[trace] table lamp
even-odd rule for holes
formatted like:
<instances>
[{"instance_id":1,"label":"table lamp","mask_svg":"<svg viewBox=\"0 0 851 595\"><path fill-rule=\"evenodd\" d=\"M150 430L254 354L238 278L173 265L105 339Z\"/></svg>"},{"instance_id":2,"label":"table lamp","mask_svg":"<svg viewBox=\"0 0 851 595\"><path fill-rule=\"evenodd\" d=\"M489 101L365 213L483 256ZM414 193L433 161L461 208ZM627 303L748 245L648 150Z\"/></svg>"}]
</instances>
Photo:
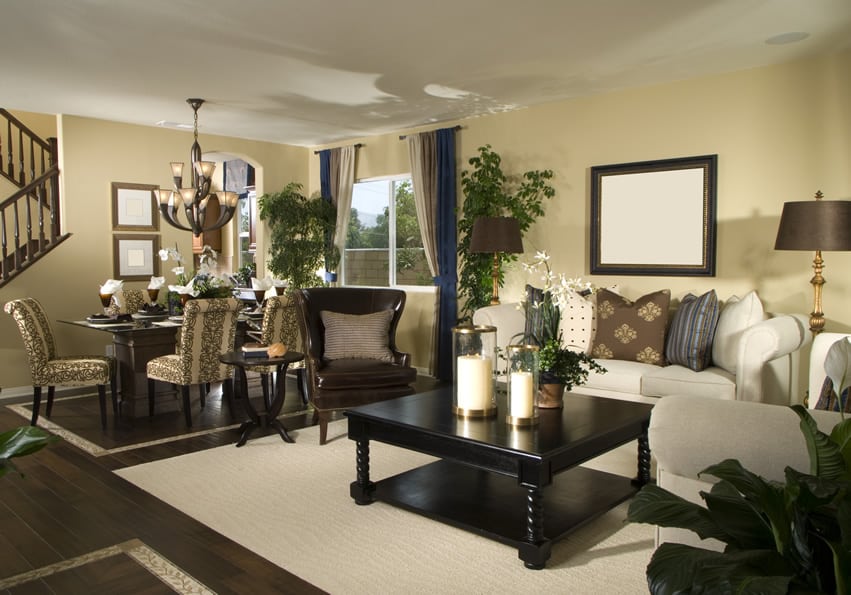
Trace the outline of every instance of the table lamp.
<instances>
[{"instance_id":1,"label":"table lamp","mask_svg":"<svg viewBox=\"0 0 851 595\"><path fill-rule=\"evenodd\" d=\"M822 200L823 194L819 190L815 195L815 200L784 203L775 245L775 250L792 250L815 251L813 263L814 275L811 280L814 290L814 307L810 317L810 330L814 335L823 331L825 323L824 314L822 310L822 287L825 282L822 273L824 265L821 251L851 251L851 201L837 200Z\"/></svg>"},{"instance_id":2,"label":"table lamp","mask_svg":"<svg viewBox=\"0 0 851 595\"><path fill-rule=\"evenodd\" d=\"M474 222L471 233L470 252L475 253L493 253L492 284L492 292L491 305L499 304L498 290L499 286L499 253L522 253L523 249L519 222L514 217L496 217L486 216L477 218Z\"/></svg>"}]
</instances>

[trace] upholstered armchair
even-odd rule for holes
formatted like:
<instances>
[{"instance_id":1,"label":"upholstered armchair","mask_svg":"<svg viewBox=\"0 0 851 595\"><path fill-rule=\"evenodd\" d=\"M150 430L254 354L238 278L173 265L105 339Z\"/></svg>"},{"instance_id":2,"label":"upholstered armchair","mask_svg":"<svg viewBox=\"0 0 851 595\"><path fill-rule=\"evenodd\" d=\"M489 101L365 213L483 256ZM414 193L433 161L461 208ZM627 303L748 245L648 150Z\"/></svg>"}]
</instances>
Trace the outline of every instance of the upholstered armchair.
<instances>
[{"instance_id":1,"label":"upholstered armchair","mask_svg":"<svg viewBox=\"0 0 851 595\"><path fill-rule=\"evenodd\" d=\"M365 404L412 394L417 372L410 364L410 355L399 351L396 346L395 333L405 304L406 294L401 290L341 287L300 289L295 294L301 331L304 343L306 374L305 380L307 396L314 409L314 418L320 425L320 444L325 444L327 439L327 425L333 412Z\"/></svg>"},{"instance_id":2,"label":"upholstered armchair","mask_svg":"<svg viewBox=\"0 0 851 595\"><path fill-rule=\"evenodd\" d=\"M294 295L290 294L285 296L271 296L265 300L262 324L259 335L249 334L268 346L279 341L287 346L288 350L303 352L303 346L299 326ZM270 402L269 396L268 377L277 371L275 366L248 365L245 370L261 374L261 383L265 402ZM296 369L300 380L302 377L304 365L303 361L289 365L289 369ZM279 382L284 382L283 378L275 379L275 388L280 389ZM299 390L303 399L307 399L300 382Z\"/></svg>"},{"instance_id":3,"label":"upholstered armchair","mask_svg":"<svg viewBox=\"0 0 851 595\"><path fill-rule=\"evenodd\" d=\"M192 427L190 396L190 386L199 385L201 407L205 404L207 386L214 382L222 382L223 393L233 414L233 367L219 362L220 354L234 349L238 313L242 306L236 298L189 299L184 306L183 322L176 353L157 357L147 363L149 414L154 415L155 380L181 386L182 401L187 426Z\"/></svg>"},{"instance_id":4,"label":"upholstered armchair","mask_svg":"<svg viewBox=\"0 0 851 595\"><path fill-rule=\"evenodd\" d=\"M88 355L74 356L59 356L50 323L41 304L35 298L21 298L5 303L5 312L13 317L16 322L26 350L33 386L33 407L30 425L36 426L39 415L42 387L48 386L46 417L51 417L56 386L86 386L97 385L102 428L106 429L106 385L109 384L114 415L118 414L115 380L116 364L113 358L105 356Z\"/></svg>"}]
</instances>

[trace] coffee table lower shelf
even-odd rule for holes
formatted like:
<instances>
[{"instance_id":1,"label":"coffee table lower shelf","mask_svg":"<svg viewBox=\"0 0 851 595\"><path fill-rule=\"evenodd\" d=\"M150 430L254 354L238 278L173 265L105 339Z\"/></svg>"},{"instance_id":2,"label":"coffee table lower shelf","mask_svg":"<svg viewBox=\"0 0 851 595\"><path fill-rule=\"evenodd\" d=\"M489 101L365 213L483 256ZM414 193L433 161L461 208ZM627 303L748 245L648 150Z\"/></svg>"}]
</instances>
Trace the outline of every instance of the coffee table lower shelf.
<instances>
[{"instance_id":1,"label":"coffee table lower shelf","mask_svg":"<svg viewBox=\"0 0 851 595\"><path fill-rule=\"evenodd\" d=\"M518 484L515 478L496 474L447 460L440 460L376 482L372 499L385 502L517 548L519 557L531 568L541 568L544 564L529 564L529 559L549 558L550 545L633 496L639 489L630 478L582 467L575 467L558 474L543 491L544 543L531 544L524 539L527 529L527 490ZM354 481L352 491L359 489Z\"/></svg>"}]
</instances>

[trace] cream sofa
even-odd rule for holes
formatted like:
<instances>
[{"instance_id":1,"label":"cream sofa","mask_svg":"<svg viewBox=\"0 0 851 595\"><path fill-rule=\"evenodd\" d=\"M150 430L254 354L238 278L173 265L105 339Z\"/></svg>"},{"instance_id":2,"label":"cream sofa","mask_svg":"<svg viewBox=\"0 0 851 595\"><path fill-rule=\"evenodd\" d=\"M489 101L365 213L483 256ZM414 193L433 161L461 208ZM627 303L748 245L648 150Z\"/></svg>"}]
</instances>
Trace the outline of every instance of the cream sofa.
<instances>
[{"instance_id":1,"label":"cream sofa","mask_svg":"<svg viewBox=\"0 0 851 595\"><path fill-rule=\"evenodd\" d=\"M591 373L586 384L572 390L585 394L654 403L662 396L681 394L733 400L788 404L802 401L796 393L798 350L810 341L807 318L799 315L782 314L773 316L764 314L758 297L752 292L741 299L730 300L721 309L713 355L714 360L723 361L723 366L716 364L698 372L681 365L659 366L640 362L609 359L596 360L607 370L605 374ZM478 308L473 317L473 324L495 326L497 330L497 346L503 349L525 330L524 310L516 302ZM725 311L729 304L749 305L749 315L734 321L732 307L725 321ZM593 325L591 310L587 310L590 325L589 331Z\"/></svg>"},{"instance_id":2,"label":"cream sofa","mask_svg":"<svg viewBox=\"0 0 851 595\"><path fill-rule=\"evenodd\" d=\"M656 462L656 478L659 486L695 503L704 504L698 492L710 490L714 477L697 475L705 468L729 458L738 459L745 468L769 480L784 481L784 470L786 465L803 472L809 471L809 460L805 441L799 427L799 418L789 407L718 399L673 395L659 401L652 411L649 429L649 442L651 453ZM657 542L675 542L720 550L723 544L715 540L700 540L695 533L683 529L657 527ZM810 410L822 432L828 433L842 419L837 412Z\"/></svg>"}]
</instances>

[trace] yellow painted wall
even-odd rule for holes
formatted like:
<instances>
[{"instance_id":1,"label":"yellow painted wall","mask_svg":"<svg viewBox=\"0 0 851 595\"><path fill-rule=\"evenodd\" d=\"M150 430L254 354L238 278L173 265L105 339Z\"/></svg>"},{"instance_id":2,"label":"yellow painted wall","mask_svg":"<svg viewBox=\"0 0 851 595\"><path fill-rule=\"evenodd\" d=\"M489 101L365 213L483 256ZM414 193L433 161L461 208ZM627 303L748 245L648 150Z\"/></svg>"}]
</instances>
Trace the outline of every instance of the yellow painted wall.
<instances>
[{"instance_id":1,"label":"yellow painted wall","mask_svg":"<svg viewBox=\"0 0 851 595\"><path fill-rule=\"evenodd\" d=\"M582 276L601 286L616 283L631 298L666 286L674 297L715 288L722 299L756 288L768 311L810 313L813 303L811 253L774 251L773 246L783 202L810 199L819 188L828 199L851 199L851 62L851 50L788 64L561 102L440 125L462 124L457 136L458 167L465 170L480 146L489 143L501 156L505 173L518 174L531 169L553 169L556 195L546 206L547 215L532 226L524 244L527 256L544 249L551 254L554 270L575 277ZM699 155L718 154L717 255L716 277L591 276L589 263L590 173L591 166ZM826 253L824 304L828 330L851 332L851 253ZM406 146L397 133L351 140L364 143L358 152L357 179L409 171ZM508 273L501 295L504 302L519 300L527 278L518 267ZM409 308L420 323L433 305L421 296ZM413 335L416 350L427 349L429 336L423 331ZM319 188L318 159L311 159L311 185ZM459 207L463 202L459 184Z\"/></svg>"},{"instance_id":2,"label":"yellow painted wall","mask_svg":"<svg viewBox=\"0 0 851 595\"><path fill-rule=\"evenodd\" d=\"M23 296L33 296L41 301L52 321L80 317L99 311L98 286L113 275L112 244L111 181L153 184L171 188L169 161L188 161L192 137L191 132L123 124L70 116L59 116L60 158L64 228L72 237L28 271L0 290L0 303ZM202 134L198 137L204 152L218 152L244 158L256 165L258 191L277 191L292 179L306 184L308 173L307 149L297 147ZM20 338L12 318L3 314L0 318L0 384L4 389L29 385L30 377ZM60 353L102 353L112 338L109 334L53 322ZM177 246L191 264L191 234L161 223L159 232L162 246ZM173 262L163 263L163 274L168 282L174 282ZM145 287L147 282L127 282L128 287ZM26 124L33 116L24 114L19 116ZM266 248L261 240L258 249Z\"/></svg>"},{"instance_id":3,"label":"yellow painted wall","mask_svg":"<svg viewBox=\"0 0 851 595\"><path fill-rule=\"evenodd\" d=\"M556 197L546 205L547 215L532 226L525 245L527 256L537 249L551 252L554 271L588 278L597 285L617 283L630 298L667 286L675 297L715 288L721 298L757 289L768 311L808 313L812 308L811 253L772 250L783 201L810 199L819 188L828 199L851 199L851 50L788 64L561 102L439 125L461 124L457 145L459 175L479 146L489 143L502 157L504 170L511 175L531 169L554 169ZM717 274L712 278L678 277L590 276L588 243L590 204L588 181L590 166L718 153ZM192 138L186 133L64 117L66 194L70 231L76 233L66 254L47 261L0 292L0 301L30 293L46 300L54 318L97 310L96 287L111 269L108 199L110 180L170 184L167 162L185 156ZM291 180L302 181L310 194L319 190L318 158L311 150L214 137L200 137L204 151L229 150L261 160L268 191L275 191ZM409 172L407 146L397 135L437 127L432 126L351 140L365 145L358 150L357 179ZM824 304L828 331L851 331L851 253L826 253ZM399 347L413 353L415 366L427 367L433 300L429 293L411 293L399 332ZM0 371L0 386L16 386L28 383L19 341L8 317L0 317L0 356L13 364ZM102 348L87 330L61 329L64 347ZM504 302L518 300L527 278L518 268L510 272L501 294Z\"/></svg>"}]
</instances>

